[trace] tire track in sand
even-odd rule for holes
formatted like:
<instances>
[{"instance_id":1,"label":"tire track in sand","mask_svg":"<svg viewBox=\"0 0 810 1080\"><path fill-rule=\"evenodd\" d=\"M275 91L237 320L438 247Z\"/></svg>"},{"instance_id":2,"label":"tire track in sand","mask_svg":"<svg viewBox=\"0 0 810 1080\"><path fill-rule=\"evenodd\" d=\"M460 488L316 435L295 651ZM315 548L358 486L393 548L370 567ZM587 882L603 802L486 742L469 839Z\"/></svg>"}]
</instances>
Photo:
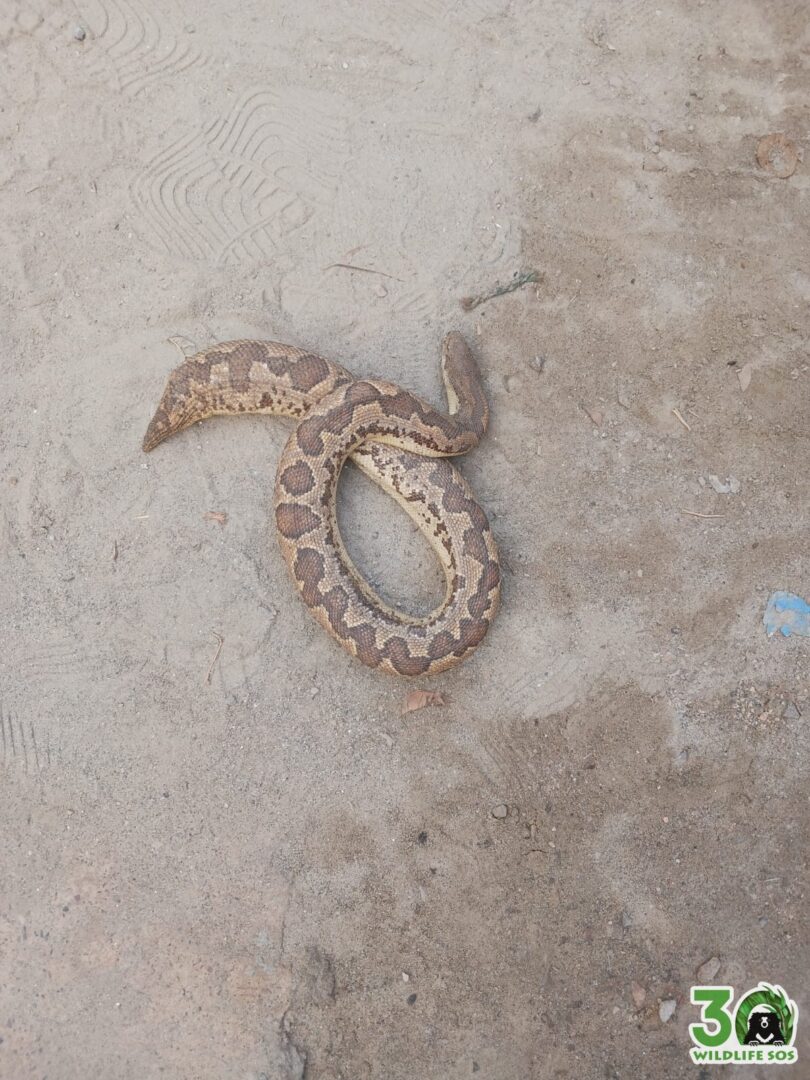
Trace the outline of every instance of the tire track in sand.
<instances>
[{"instance_id":1,"label":"tire track in sand","mask_svg":"<svg viewBox=\"0 0 810 1080\"><path fill-rule=\"evenodd\" d=\"M161 79L174 77L194 66L205 63L207 58L188 30L182 27L180 12L172 3L144 4L137 0L83 0L79 8L81 20L101 47L103 53L94 66L96 74L104 77L110 74L120 91L134 97Z\"/></svg>"},{"instance_id":2,"label":"tire track in sand","mask_svg":"<svg viewBox=\"0 0 810 1080\"><path fill-rule=\"evenodd\" d=\"M184 259L226 265L265 261L278 251L288 237L334 201L339 174L347 157L345 123L328 115L319 96L298 93L285 99L280 92L259 87L245 92L229 111L198 132L182 136L157 154L135 180L131 194L158 247Z\"/></svg>"}]
</instances>

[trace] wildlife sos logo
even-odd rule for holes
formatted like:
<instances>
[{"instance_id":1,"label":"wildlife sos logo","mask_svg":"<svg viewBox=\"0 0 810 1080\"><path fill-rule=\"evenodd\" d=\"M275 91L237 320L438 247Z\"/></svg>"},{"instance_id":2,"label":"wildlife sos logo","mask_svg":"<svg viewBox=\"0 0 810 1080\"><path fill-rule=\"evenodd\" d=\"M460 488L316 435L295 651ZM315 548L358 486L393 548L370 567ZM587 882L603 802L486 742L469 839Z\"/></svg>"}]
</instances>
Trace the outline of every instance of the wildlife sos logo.
<instances>
[{"instance_id":1,"label":"wildlife sos logo","mask_svg":"<svg viewBox=\"0 0 810 1080\"><path fill-rule=\"evenodd\" d=\"M694 1064L794 1064L799 1056L794 1046L798 1020L798 1005L788 997L782 986L761 982L756 987L743 994L732 1008L734 993L732 986L692 986L690 996L692 1004L701 1005L701 1021L689 1024L689 1032L694 1044L689 1053Z\"/></svg>"}]
</instances>

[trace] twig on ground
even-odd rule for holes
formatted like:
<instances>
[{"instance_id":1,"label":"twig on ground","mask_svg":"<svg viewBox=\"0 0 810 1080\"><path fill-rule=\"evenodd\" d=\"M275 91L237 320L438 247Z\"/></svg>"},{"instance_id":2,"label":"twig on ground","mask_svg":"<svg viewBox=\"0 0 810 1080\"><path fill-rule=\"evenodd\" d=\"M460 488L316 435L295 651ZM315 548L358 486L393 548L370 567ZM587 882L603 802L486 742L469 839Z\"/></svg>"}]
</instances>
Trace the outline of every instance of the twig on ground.
<instances>
[{"instance_id":1,"label":"twig on ground","mask_svg":"<svg viewBox=\"0 0 810 1080\"><path fill-rule=\"evenodd\" d=\"M323 269L326 270L333 268L340 268L382 276L397 281L402 281L402 279L378 270L348 263L337 262L328 265Z\"/></svg>"},{"instance_id":2,"label":"twig on ground","mask_svg":"<svg viewBox=\"0 0 810 1080\"><path fill-rule=\"evenodd\" d=\"M459 301L461 306L465 311L469 311L491 299L513 292L527 284L540 282L540 274L533 270L517 274L513 280L506 285L497 287L490 292L476 296L463 298Z\"/></svg>"},{"instance_id":3,"label":"twig on ground","mask_svg":"<svg viewBox=\"0 0 810 1080\"><path fill-rule=\"evenodd\" d=\"M207 672L205 680L206 684L210 684L212 673L223 646L224 642L224 638L218 633L214 631L210 631L217 640L217 648Z\"/></svg>"}]
</instances>

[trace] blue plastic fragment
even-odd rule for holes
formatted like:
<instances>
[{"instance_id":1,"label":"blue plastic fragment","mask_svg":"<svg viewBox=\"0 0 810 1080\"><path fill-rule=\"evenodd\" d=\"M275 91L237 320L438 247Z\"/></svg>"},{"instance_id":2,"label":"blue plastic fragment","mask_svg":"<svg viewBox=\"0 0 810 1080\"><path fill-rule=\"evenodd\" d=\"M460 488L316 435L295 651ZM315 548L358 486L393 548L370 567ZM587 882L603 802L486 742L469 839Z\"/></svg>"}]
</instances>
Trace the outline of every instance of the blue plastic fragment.
<instances>
[{"instance_id":1,"label":"blue plastic fragment","mask_svg":"<svg viewBox=\"0 0 810 1080\"><path fill-rule=\"evenodd\" d=\"M787 637L794 635L810 637L810 604L798 595L782 591L778 591L771 594L763 617L764 626L769 637L778 631L782 636Z\"/></svg>"}]
</instances>

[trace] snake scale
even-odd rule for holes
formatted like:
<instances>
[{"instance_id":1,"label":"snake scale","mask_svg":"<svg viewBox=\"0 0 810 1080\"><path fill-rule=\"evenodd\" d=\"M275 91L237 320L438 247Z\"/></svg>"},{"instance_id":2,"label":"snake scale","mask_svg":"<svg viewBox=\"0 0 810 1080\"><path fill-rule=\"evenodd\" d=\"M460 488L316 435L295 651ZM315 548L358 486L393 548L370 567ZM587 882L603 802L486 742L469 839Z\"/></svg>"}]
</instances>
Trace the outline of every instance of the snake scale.
<instances>
[{"instance_id":1,"label":"snake scale","mask_svg":"<svg viewBox=\"0 0 810 1080\"><path fill-rule=\"evenodd\" d=\"M196 422L217 414L268 413L291 417L298 422L283 451L276 475L274 509L281 551L303 601L326 631L353 655L372 668L403 676L430 675L444 671L468 656L483 639L498 608L501 576L496 545L486 516L465 480L445 457L461 454L476 446L487 428L489 411L475 360L460 333L448 333L442 344L442 369L449 409L448 415L392 383L370 378L357 379L346 369L310 352L274 342L241 340L219 343L190 356L173 371L142 443L145 451ZM341 537L336 516L337 483L348 457L400 504L430 541L446 573L446 593L443 601L429 616L411 616L387 606L352 564Z\"/></svg>"}]
</instances>

